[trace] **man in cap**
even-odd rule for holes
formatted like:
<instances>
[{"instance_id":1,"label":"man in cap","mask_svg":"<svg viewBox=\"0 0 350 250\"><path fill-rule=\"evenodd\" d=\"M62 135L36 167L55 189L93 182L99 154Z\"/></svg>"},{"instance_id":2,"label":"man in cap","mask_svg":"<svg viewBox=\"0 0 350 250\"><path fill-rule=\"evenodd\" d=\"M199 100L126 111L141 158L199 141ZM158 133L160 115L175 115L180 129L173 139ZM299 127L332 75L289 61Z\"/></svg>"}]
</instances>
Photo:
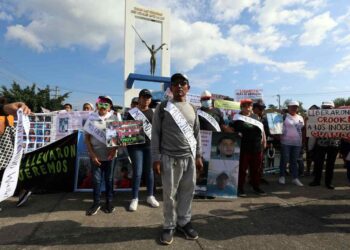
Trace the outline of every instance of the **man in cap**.
<instances>
[{"instance_id":1,"label":"man in cap","mask_svg":"<svg viewBox=\"0 0 350 250\"><path fill-rule=\"evenodd\" d=\"M256 114L260 122L262 122L264 126L264 131L267 138L270 134L269 131L268 122L266 116L264 115L264 111L266 107L266 106L262 99L257 99L253 104L253 113ZM263 176L264 160L264 156L262 160L262 164L261 171L262 171L261 176ZM268 184L268 181L262 177L261 178L261 183L266 184ZM263 150L264 152L264 149Z\"/></svg>"},{"instance_id":2,"label":"man in cap","mask_svg":"<svg viewBox=\"0 0 350 250\"><path fill-rule=\"evenodd\" d=\"M262 150L264 146L264 131L263 124L259 120L258 116L252 112L253 102L251 99L242 99L240 102L241 109L240 113L235 115L230 125L234 130L236 132L242 133L241 147L240 154L239 174L238 189L238 195L241 197L245 197L244 187L246 176L247 169L249 168L252 186L254 190L257 194L264 195L267 194L260 188L262 160Z\"/></svg>"},{"instance_id":3,"label":"man in cap","mask_svg":"<svg viewBox=\"0 0 350 250\"><path fill-rule=\"evenodd\" d=\"M288 104L288 110L283 123L283 133L281 136L281 155L280 172L280 176L278 182L283 185L285 182L285 178L286 166L289 161L293 179L292 182L298 186L303 186L303 185L298 178L298 167L297 160L298 160L303 143L303 139L302 130L304 126L304 121L303 117L297 114L299 106L299 102L295 101L290 101Z\"/></svg>"},{"instance_id":4,"label":"man in cap","mask_svg":"<svg viewBox=\"0 0 350 250\"><path fill-rule=\"evenodd\" d=\"M319 186L321 181L324 162L326 158L325 182L325 186L329 189L334 189L332 182L334 170L335 161L339 151L340 142L340 138L316 138L316 144L314 150L314 180L308 185L313 186ZM320 109L333 109L335 104L331 101L323 101Z\"/></svg>"},{"instance_id":5,"label":"man in cap","mask_svg":"<svg viewBox=\"0 0 350 250\"><path fill-rule=\"evenodd\" d=\"M200 100L201 104L201 108L197 111L199 117L200 127L201 130L206 130L216 132L231 132L232 130L226 125L225 124L223 117L219 109L213 107L213 105L212 94L207 90L205 90L201 95Z\"/></svg>"},{"instance_id":6,"label":"man in cap","mask_svg":"<svg viewBox=\"0 0 350 250\"><path fill-rule=\"evenodd\" d=\"M173 100L165 101L158 105L155 111L152 124L152 138L151 145L153 164L154 169L157 174L161 174L163 189L163 206L164 220L163 229L160 239L160 243L168 245L172 243L175 229L184 234L187 239L194 240L198 238L198 234L193 228L191 222L191 206L195 188L196 180L196 166L199 172L203 168L203 164L201 158L201 149L199 120L194 107L190 103L186 102L186 96L190 88L188 79L184 74L177 73L171 76L171 84L170 89L173 94Z\"/></svg>"}]
</instances>

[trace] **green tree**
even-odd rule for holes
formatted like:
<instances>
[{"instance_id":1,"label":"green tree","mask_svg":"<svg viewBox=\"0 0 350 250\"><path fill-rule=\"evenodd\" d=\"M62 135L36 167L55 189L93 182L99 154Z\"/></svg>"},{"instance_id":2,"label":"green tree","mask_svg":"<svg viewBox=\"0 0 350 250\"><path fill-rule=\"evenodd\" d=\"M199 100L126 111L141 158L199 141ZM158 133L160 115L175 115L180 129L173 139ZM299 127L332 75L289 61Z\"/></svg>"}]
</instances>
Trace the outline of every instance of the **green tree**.
<instances>
[{"instance_id":1,"label":"green tree","mask_svg":"<svg viewBox=\"0 0 350 250\"><path fill-rule=\"evenodd\" d=\"M335 105L335 107L344 106L350 106L350 96L348 99L342 98L337 98L333 100L333 101Z\"/></svg>"},{"instance_id":2,"label":"green tree","mask_svg":"<svg viewBox=\"0 0 350 250\"><path fill-rule=\"evenodd\" d=\"M34 112L41 112L41 107L48 109L53 111L62 109L62 104L65 100L65 99L69 97L70 92L64 94L55 99L50 97L50 87L48 86L42 89L36 86L35 82L30 86L26 86L25 88L21 88L21 86L14 81L11 86L11 89L1 85L0 92L0 96L5 96L8 102L14 102L21 101L26 103L30 108Z\"/></svg>"}]
</instances>

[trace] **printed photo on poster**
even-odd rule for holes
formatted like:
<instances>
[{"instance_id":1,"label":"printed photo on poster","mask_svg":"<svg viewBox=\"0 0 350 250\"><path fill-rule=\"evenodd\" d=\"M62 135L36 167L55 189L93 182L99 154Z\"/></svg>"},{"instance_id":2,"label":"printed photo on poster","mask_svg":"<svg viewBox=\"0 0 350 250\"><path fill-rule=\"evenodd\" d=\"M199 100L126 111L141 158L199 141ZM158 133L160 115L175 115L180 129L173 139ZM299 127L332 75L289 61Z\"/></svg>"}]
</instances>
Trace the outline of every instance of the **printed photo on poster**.
<instances>
[{"instance_id":1,"label":"printed photo on poster","mask_svg":"<svg viewBox=\"0 0 350 250\"><path fill-rule=\"evenodd\" d=\"M208 174L207 183L207 196L219 197L226 198L233 198L237 197L238 174L239 168L240 144L241 143L240 136L236 133L227 133L213 132L211 142L211 158L209 162Z\"/></svg>"},{"instance_id":2,"label":"printed photo on poster","mask_svg":"<svg viewBox=\"0 0 350 250\"><path fill-rule=\"evenodd\" d=\"M145 143L145 135L143 129L143 125L142 121L129 120L131 121L106 121L106 139L107 147L111 147L118 146L124 144L128 145L137 144L141 144Z\"/></svg>"},{"instance_id":3,"label":"printed photo on poster","mask_svg":"<svg viewBox=\"0 0 350 250\"><path fill-rule=\"evenodd\" d=\"M269 130L272 135L283 134L283 117L281 114L277 113L267 113L266 115L268 123Z\"/></svg>"}]
</instances>

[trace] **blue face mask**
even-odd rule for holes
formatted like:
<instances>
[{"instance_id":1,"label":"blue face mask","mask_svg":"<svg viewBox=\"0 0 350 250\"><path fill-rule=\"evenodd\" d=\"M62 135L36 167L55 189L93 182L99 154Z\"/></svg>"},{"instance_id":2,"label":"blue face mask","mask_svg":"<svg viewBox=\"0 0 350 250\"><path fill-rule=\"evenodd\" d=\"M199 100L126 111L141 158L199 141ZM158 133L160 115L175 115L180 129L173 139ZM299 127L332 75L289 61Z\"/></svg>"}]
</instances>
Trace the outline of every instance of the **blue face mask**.
<instances>
[{"instance_id":1,"label":"blue face mask","mask_svg":"<svg viewBox=\"0 0 350 250\"><path fill-rule=\"evenodd\" d=\"M210 98L209 100L205 100L201 101L201 103L202 107L206 108L210 108L212 105L212 101Z\"/></svg>"}]
</instances>

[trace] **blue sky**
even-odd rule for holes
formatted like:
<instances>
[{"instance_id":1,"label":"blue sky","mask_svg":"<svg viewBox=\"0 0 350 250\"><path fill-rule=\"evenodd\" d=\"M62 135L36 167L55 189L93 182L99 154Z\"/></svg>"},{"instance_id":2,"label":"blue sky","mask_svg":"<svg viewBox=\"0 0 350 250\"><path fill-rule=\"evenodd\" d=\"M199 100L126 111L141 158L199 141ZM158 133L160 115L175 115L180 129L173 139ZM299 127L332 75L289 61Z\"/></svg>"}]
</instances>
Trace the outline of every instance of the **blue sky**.
<instances>
[{"instance_id":1,"label":"blue sky","mask_svg":"<svg viewBox=\"0 0 350 250\"><path fill-rule=\"evenodd\" d=\"M348 0L331 1L327 0L203 0L181 1L162 0L138 0L140 4L155 8L169 8L171 12L171 72L182 71L189 75L192 94L200 94L205 88L214 93L234 96L235 89L262 88L266 104L277 104L276 95L280 94L282 104L285 99L294 99L302 101L306 107L339 97L349 98L350 93L350 4ZM73 92L68 100L79 110L85 101L93 102L98 95L108 94L118 103L122 103L123 90L124 0L59 0L2 0L0 4L0 84L8 86L15 80L23 86L36 82L40 86L58 86L62 92ZM160 29L157 25L138 21L135 26L149 44L160 44ZM149 54L140 42L136 40L137 73L148 73ZM135 86L139 88L148 87L157 91L158 84L147 85L138 82Z\"/></svg>"}]
</instances>

